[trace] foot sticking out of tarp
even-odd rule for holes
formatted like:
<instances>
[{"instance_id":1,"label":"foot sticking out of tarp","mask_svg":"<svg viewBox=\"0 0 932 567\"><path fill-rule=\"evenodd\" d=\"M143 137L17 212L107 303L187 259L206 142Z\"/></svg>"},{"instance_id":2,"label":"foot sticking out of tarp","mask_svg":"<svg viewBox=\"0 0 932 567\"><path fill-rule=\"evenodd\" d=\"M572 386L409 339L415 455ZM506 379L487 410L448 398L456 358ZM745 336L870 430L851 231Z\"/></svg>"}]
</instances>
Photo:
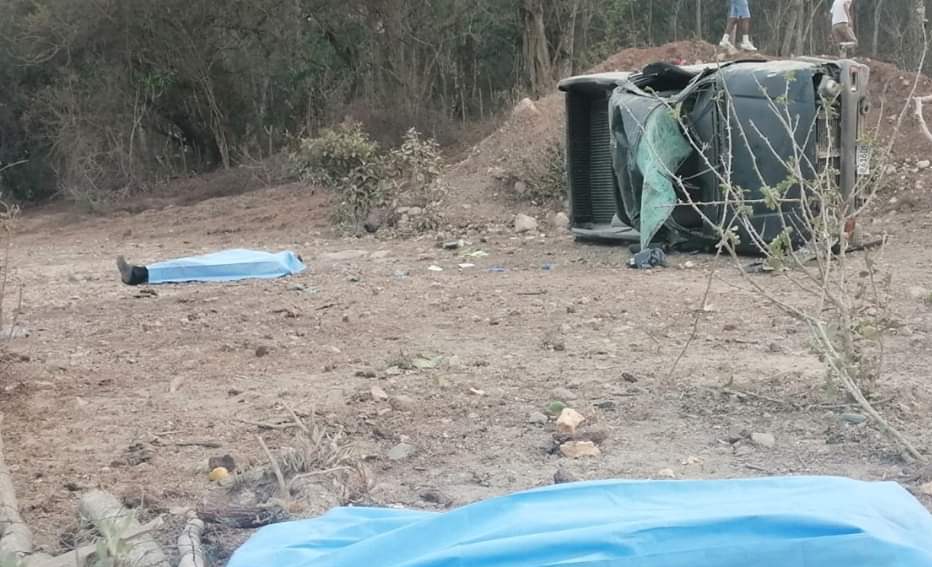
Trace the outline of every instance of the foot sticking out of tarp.
<instances>
[{"instance_id":1,"label":"foot sticking out of tarp","mask_svg":"<svg viewBox=\"0 0 932 567\"><path fill-rule=\"evenodd\" d=\"M272 279L301 273L306 269L300 256L290 251L275 253L238 249L234 249L198 256L176 259L143 266L129 264L123 256L118 257L116 261L122 282L127 285L197 282L227 282L248 279Z\"/></svg>"}]
</instances>

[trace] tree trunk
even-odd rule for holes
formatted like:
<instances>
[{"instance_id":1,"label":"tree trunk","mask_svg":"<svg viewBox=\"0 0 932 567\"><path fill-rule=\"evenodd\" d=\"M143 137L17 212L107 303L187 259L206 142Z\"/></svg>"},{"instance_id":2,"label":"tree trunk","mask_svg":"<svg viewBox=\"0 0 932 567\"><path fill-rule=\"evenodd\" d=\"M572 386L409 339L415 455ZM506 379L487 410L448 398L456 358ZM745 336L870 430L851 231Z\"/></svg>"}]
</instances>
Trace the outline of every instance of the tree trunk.
<instances>
[{"instance_id":1,"label":"tree trunk","mask_svg":"<svg viewBox=\"0 0 932 567\"><path fill-rule=\"evenodd\" d=\"M908 16L906 34L902 64L907 70L914 71L922 71L919 67L923 57L926 48L924 26L926 13L924 0L911 0L909 8L910 12Z\"/></svg>"},{"instance_id":2,"label":"tree trunk","mask_svg":"<svg viewBox=\"0 0 932 567\"><path fill-rule=\"evenodd\" d=\"M115 497L108 493L98 490L94 490L83 495L79 503L79 509L81 516L92 523L103 536L118 537L125 540L127 532L138 533L142 531L142 527L136 519L131 511L123 507ZM151 535L146 533L133 539L133 544L122 560L134 567L169 567L169 563L164 553Z\"/></svg>"},{"instance_id":3,"label":"tree trunk","mask_svg":"<svg viewBox=\"0 0 932 567\"><path fill-rule=\"evenodd\" d=\"M576 41L575 36L577 28L577 20L579 16L580 0L562 0L568 2L567 13L564 21L559 21L560 31L560 41L555 54L554 68L556 73L556 80L573 75L573 65L576 55L575 51Z\"/></svg>"},{"instance_id":4,"label":"tree trunk","mask_svg":"<svg viewBox=\"0 0 932 567\"><path fill-rule=\"evenodd\" d=\"M580 5L579 12L576 20L577 28L574 34L574 39L575 43L574 50L574 57L572 73L575 74L579 72L580 56L588 51L589 47L589 31L594 13L592 5L592 0L581 0Z\"/></svg>"},{"instance_id":5,"label":"tree trunk","mask_svg":"<svg viewBox=\"0 0 932 567\"><path fill-rule=\"evenodd\" d=\"M786 56L790 55L795 43L798 30L801 28L802 20L803 4L802 0L792 0L784 17L779 20L787 22L784 32L779 52L781 56Z\"/></svg>"},{"instance_id":6,"label":"tree trunk","mask_svg":"<svg viewBox=\"0 0 932 567\"><path fill-rule=\"evenodd\" d=\"M9 468L5 463L2 439L0 436L0 555L11 555L15 557L21 557L32 552L33 539L31 530L19 514L18 504ZM4 417L0 413L0 426Z\"/></svg>"},{"instance_id":7,"label":"tree trunk","mask_svg":"<svg viewBox=\"0 0 932 567\"><path fill-rule=\"evenodd\" d=\"M702 0L696 0L696 25L695 30L696 38L700 40L703 38L702 13Z\"/></svg>"},{"instance_id":8,"label":"tree trunk","mask_svg":"<svg viewBox=\"0 0 932 567\"><path fill-rule=\"evenodd\" d=\"M878 52L880 28L880 24L882 13L882 9L884 4L884 0L875 0L873 19L872 42L872 57L877 57Z\"/></svg>"},{"instance_id":9,"label":"tree trunk","mask_svg":"<svg viewBox=\"0 0 932 567\"><path fill-rule=\"evenodd\" d=\"M528 81L533 95L538 96L551 90L553 76L546 34L543 0L522 0L523 38L523 49Z\"/></svg>"}]
</instances>

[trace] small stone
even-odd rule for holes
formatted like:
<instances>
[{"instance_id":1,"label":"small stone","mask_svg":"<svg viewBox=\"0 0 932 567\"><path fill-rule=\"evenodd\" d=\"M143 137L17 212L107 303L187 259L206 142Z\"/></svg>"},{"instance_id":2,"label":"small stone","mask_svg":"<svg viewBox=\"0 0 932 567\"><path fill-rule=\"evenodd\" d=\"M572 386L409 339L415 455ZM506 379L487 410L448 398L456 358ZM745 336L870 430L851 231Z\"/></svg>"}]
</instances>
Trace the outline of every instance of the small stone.
<instances>
[{"instance_id":1,"label":"small stone","mask_svg":"<svg viewBox=\"0 0 932 567\"><path fill-rule=\"evenodd\" d=\"M932 161L928 160L919 160L916 165L920 169L926 169L932 166Z\"/></svg>"},{"instance_id":2,"label":"small stone","mask_svg":"<svg viewBox=\"0 0 932 567\"><path fill-rule=\"evenodd\" d=\"M603 400L595 403L594 406L605 411L612 411L616 409L616 402L609 400Z\"/></svg>"},{"instance_id":3,"label":"small stone","mask_svg":"<svg viewBox=\"0 0 932 567\"><path fill-rule=\"evenodd\" d=\"M560 467L553 475L553 480L554 484L562 484L578 482L580 481L580 478L568 471Z\"/></svg>"},{"instance_id":4,"label":"small stone","mask_svg":"<svg viewBox=\"0 0 932 567\"><path fill-rule=\"evenodd\" d=\"M855 424L861 424L867 421L867 417L860 414L851 413L847 414L843 414L841 417L842 420L848 423Z\"/></svg>"},{"instance_id":5,"label":"small stone","mask_svg":"<svg viewBox=\"0 0 932 567\"><path fill-rule=\"evenodd\" d=\"M565 408L560 414L559 418L557 420L557 428L559 432L571 435L575 434L577 428L587 419L575 410L571 408Z\"/></svg>"},{"instance_id":6,"label":"small stone","mask_svg":"<svg viewBox=\"0 0 932 567\"><path fill-rule=\"evenodd\" d=\"M524 98L517 104L513 110L513 115L516 117L532 117L539 116L541 113L536 104L529 98Z\"/></svg>"},{"instance_id":7,"label":"small stone","mask_svg":"<svg viewBox=\"0 0 932 567\"><path fill-rule=\"evenodd\" d=\"M466 243L462 238L458 240L447 241L442 244L443 248L447 250L456 250L465 247Z\"/></svg>"},{"instance_id":8,"label":"small stone","mask_svg":"<svg viewBox=\"0 0 932 567\"><path fill-rule=\"evenodd\" d=\"M409 444L404 443L400 443L387 452L387 457L393 461L402 461L414 455L416 451L415 447Z\"/></svg>"},{"instance_id":9,"label":"small stone","mask_svg":"<svg viewBox=\"0 0 932 567\"><path fill-rule=\"evenodd\" d=\"M540 412L532 412L528 417L528 423L530 424L539 425L546 424L550 419L544 414Z\"/></svg>"},{"instance_id":10,"label":"small stone","mask_svg":"<svg viewBox=\"0 0 932 567\"><path fill-rule=\"evenodd\" d=\"M657 474L658 478L672 479L676 479L677 476L674 470L669 468L659 470Z\"/></svg>"},{"instance_id":11,"label":"small stone","mask_svg":"<svg viewBox=\"0 0 932 567\"><path fill-rule=\"evenodd\" d=\"M928 482L919 487L919 492L922 494L928 496L932 496L932 482Z\"/></svg>"},{"instance_id":12,"label":"small stone","mask_svg":"<svg viewBox=\"0 0 932 567\"><path fill-rule=\"evenodd\" d=\"M578 397L575 393L568 389L563 387L557 387L552 392L553 398L564 401L575 401Z\"/></svg>"},{"instance_id":13,"label":"small stone","mask_svg":"<svg viewBox=\"0 0 932 567\"><path fill-rule=\"evenodd\" d=\"M384 222L388 213L386 209L382 208L373 208L368 214L364 224L364 229L369 233L373 233L377 232Z\"/></svg>"},{"instance_id":14,"label":"small stone","mask_svg":"<svg viewBox=\"0 0 932 567\"><path fill-rule=\"evenodd\" d=\"M570 228L570 220L567 214L561 211L557 213L553 216L552 221L553 226L559 230L566 230Z\"/></svg>"},{"instance_id":15,"label":"small stone","mask_svg":"<svg viewBox=\"0 0 932 567\"><path fill-rule=\"evenodd\" d=\"M255 349L255 356L259 358L266 357L269 353L269 348L265 346L260 346Z\"/></svg>"},{"instance_id":16,"label":"small stone","mask_svg":"<svg viewBox=\"0 0 932 567\"><path fill-rule=\"evenodd\" d=\"M519 180L514 183L514 192L519 195L524 195L528 190L528 185L523 181Z\"/></svg>"},{"instance_id":17,"label":"small stone","mask_svg":"<svg viewBox=\"0 0 932 567\"><path fill-rule=\"evenodd\" d=\"M930 293L927 288L920 286L911 286L908 290L909 295L914 299L919 300L925 300L930 297Z\"/></svg>"},{"instance_id":18,"label":"small stone","mask_svg":"<svg viewBox=\"0 0 932 567\"><path fill-rule=\"evenodd\" d=\"M370 390L370 394L375 401L384 401L389 399L389 397L385 390L378 386L373 386Z\"/></svg>"},{"instance_id":19,"label":"small stone","mask_svg":"<svg viewBox=\"0 0 932 567\"><path fill-rule=\"evenodd\" d=\"M223 454L225 455L210 457L208 460L208 470L212 471L220 467L224 468L229 472L235 472L236 466L234 458L228 454Z\"/></svg>"},{"instance_id":20,"label":"small stone","mask_svg":"<svg viewBox=\"0 0 932 567\"><path fill-rule=\"evenodd\" d=\"M390 404L394 410L408 412L413 410L416 403L414 399L405 395L398 395L391 397Z\"/></svg>"},{"instance_id":21,"label":"small stone","mask_svg":"<svg viewBox=\"0 0 932 567\"><path fill-rule=\"evenodd\" d=\"M773 434L767 433L752 433L751 438L751 442L755 445L759 447L766 448L773 448L776 442Z\"/></svg>"},{"instance_id":22,"label":"small stone","mask_svg":"<svg viewBox=\"0 0 932 567\"><path fill-rule=\"evenodd\" d=\"M570 441L560 446L560 451L563 456L567 458L577 459L585 457L597 457L601 455L600 449L591 441Z\"/></svg>"},{"instance_id":23,"label":"small stone","mask_svg":"<svg viewBox=\"0 0 932 567\"><path fill-rule=\"evenodd\" d=\"M428 267L428 271L435 272L443 272L443 268L439 266L433 265L432 265Z\"/></svg>"},{"instance_id":24,"label":"small stone","mask_svg":"<svg viewBox=\"0 0 932 567\"><path fill-rule=\"evenodd\" d=\"M444 505L448 500L439 490L435 489L428 489L421 492L419 496L423 501L434 504L440 505Z\"/></svg>"},{"instance_id":25,"label":"small stone","mask_svg":"<svg viewBox=\"0 0 932 567\"><path fill-rule=\"evenodd\" d=\"M636 383L638 382L638 378L632 374L628 372L622 372L622 378L625 382L630 383Z\"/></svg>"},{"instance_id":26,"label":"small stone","mask_svg":"<svg viewBox=\"0 0 932 567\"><path fill-rule=\"evenodd\" d=\"M306 288L307 289L305 285L300 283L292 283L287 286L287 290L290 291L306 291Z\"/></svg>"},{"instance_id":27,"label":"small stone","mask_svg":"<svg viewBox=\"0 0 932 567\"><path fill-rule=\"evenodd\" d=\"M514 226L515 233L525 233L533 231L537 229L538 225L537 221L532 217L523 214L519 214L515 217Z\"/></svg>"},{"instance_id":28,"label":"small stone","mask_svg":"<svg viewBox=\"0 0 932 567\"><path fill-rule=\"evenodd\" d=\"M507 174L503 168L499 167L492 167L487 170L489 176L495 179L501 180L507 178Z\"/></svg>"}]
</instances>

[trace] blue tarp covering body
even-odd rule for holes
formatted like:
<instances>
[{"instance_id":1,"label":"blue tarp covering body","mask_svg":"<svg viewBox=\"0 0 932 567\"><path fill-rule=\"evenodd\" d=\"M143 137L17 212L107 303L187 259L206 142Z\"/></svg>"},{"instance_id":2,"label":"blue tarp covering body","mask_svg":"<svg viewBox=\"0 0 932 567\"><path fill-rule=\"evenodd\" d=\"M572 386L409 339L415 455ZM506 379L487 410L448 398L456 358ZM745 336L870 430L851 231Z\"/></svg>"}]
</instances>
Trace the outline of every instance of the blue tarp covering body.
<instances>
[{"instance_id":1,"label":"blue tarp covering body","mask_svg":"<svg viewBox=\"0 0 932 567\"><path fill-rule=\"evenodd\" d=\"M319 518L264 527L235 553L228 567L611 567L789 567L932 567L932 516L904 489L895 483L868 483L839 478L801 477L746 480L662 482L606 481L553 486L485 501L444 513L365 508L338 508Z\"/></svg>"},{"instance_id":2,"label":"blue tarp covering body","mask_svg":"<svg viewBox=\"0 0 932 567\"><path fill-rule=\"evenodd\" d=\"M273 253L240 249L233 249L200 256L184 258L147 265L150 284L192 282L222 282L256 278L268 279L281 277L302 272L306 267L295 253L288 251Z\"/></svg>"}]
</instances>

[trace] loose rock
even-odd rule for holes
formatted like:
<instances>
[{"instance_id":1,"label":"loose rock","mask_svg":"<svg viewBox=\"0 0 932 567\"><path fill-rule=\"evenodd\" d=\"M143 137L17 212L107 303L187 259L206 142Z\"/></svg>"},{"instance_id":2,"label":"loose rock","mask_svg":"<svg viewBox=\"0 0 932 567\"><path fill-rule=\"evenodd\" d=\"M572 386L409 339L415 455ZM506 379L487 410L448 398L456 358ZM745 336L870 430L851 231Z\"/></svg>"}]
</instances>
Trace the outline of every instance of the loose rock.
<instances>
[{"instance_id":1,"label":"loose rock","mask_svg":"<svg viewBox=\"0 0 932 567\"><path fill-rule=\"evenodd\" d=\"M570 220L567 214L563 212L558 212L553 216L552 221L553 226L558 229L562 230L566 230L570 228Z\"/></svg>"},{"instance_id":2,"label":"loose rock","mask_svg":"<svg viewBox=\"0 0 932 567\"><path fill-rule=\"evenodd\" d=\"M677 476L674 470L669 468L661 469L657 474L658 478L672 479L676 479Z\"/></svg>"},{"instance_id":3,"label":"loose rock","mask_svg":"<svg viewBox=\"0 0 932 567\"><path fill-rule=\"evenodd\" d=\"M571 401L576 400L578 396L575 393L568 389L563 387L557 387L552 392L553 397L557 399L567 401Z\"/></svg>"},{"instance_id":4,"label":"loose rock","mask_svg":"<svg viewBox=\"0 0 932 567\"><path fill-rule=\"evenodd\" d=\"M575 459L587 457L597 457L601 455L600 449L593 443L589 441L570 441L560 446L560 452L565 457Z\"/></svg>"},{"instance_id":5,"label":"loose rock","mask_svg":"<svg viewBox=\"0 0 932 567\"><path fill-rule=\"evenodd\" d=\"M561 468L554 473L553 480L554 484L563 484L568 483L579 482L581 479L572 473Z\"/></svg>"},{"instance_id":6,"label":"loose rock","mask_svg":"<svg viewBox=\"0 0 932 567\"><path fill-rule=\"evenodd\" d=\"M909 295L914 299L920 300L924 300L930 297L930 292L927 288L920 286L911 286L908 290Z\"/></svg>"},{"instance_id":7,"label":"loose rock","mask_svg":"<svg viewBox=\"0 0 932 567\"><path fill-rule=\"evenodd\" d=\"M414 455L416 451L415 447L409 444L404 443L400 443L386 453L388 458L393 461L399 461L404 460Z\"/></svg>"},{"instance_id":8,"label":"loose rock","mask_svg":"<svg viewBox=\"0 0 932 567\"><path fill-rule=\"evenodd\" d=\"M212 471L219 467L225 468L229 472L235 471L236 467L234 458L228 454L220 456L210 457L208 461L208 470Z\"/></svg>"},{"instance_id":9,"label":"loose rock","mask_svg":"<svg viewBox=\"0 0 932 567\"><path fill-rule=\"evenodd\" d=\"M398 411L408 412L414 409L416 403L414 399L405 395L398 395L391 397L390 402L392 408Z\"/></svg>"},{"instance_id":10,"label":"loose rock","mask_svg":"<svg viewBox=\"0 0 932 567\"><path fill-rule=\"evenodd\" d=\"M916 165L920 169L926 169L932 166L932 161L928 160L919 160Z\"/></svg>"},{"instance_id":11,"label":"loose rock","mask_svg":"<svg viewBox=\"0 0 932 567\"><path fill-rule=\"evenodd\" d=\"M528 423L536 425L546 424L550 419L544 414L540 412L532 412L528 418Z\"/></svg>"},{"instance_id":12,"label":"loose rock","mask_svg":"<svg viewBox=\"0 0 932 567\"><path fill-rule=\"evenodd\" d=\"M576 433L576 429L587 419L575 410L571 408L566 408L561 412L557 422L557 428L559 432L572 435Z\"/></svg>"},{"instance_id":13,"label":"loose rock","mask_svg":"<svg viewBox=\"0 0 932 567\"><path fill-rule=\"evenodd\" d=\"M384 401L389 399L388 394L381 387L377 386L373 386L370 390L370 394L375 401Z\"/></svg>"},{"instance_id":14,"label":"loose rock","mask_svg":"<svg viewBox=\"0 0 932 567\"><path fill-rule=\"evenodd\" d=\"M538 225L537 221L532 217L522 214L518 214L515 219L514 224L514 230L518 233L524 233L533 231L537 229Z\"/></svg>"},{"instance_id":15,"label":"loose rock","mask_svg":"<svg viewBox=\"0 0 932 567\"><path fill-rule=\"evenodd\" d=\"M517 104L513 110L513 115L516 117L533 117L538 116L541 114L535 103L529 98L524 98Z\"/></svg>"},{"instance_id":16,"label":"loose rock","mask_svg":"<svg viewBox=\"0 0 932 567\"><path fill-rule=\"evenodd\" d=\"M919 487L919 492L922 494L928 496L932 496L932 482L928 482Z\"/></svg>"},{"instance_id":17,"label":"loose rock","mask_svg":"<svg viewBox=\"0 0 932 567\"><path fill-rule=\"evenodd\" d=\"M859 424L863 423L867 420L866 416L860 414L856 414L850 413L852 414L845 414L841 416L842 420L849 423L854 424Z\"/></svg>"},{"instance_id":18,"label":"loose rock","mask_svg":"<svg viewBox=\"0 0 932 567\"><path fill-rule=\"evenodd\" d=\"M752 433L751 438L751 442L755 445L759 447L766 448L773 448L776 444L774 435L767 433Z\"/></svg>"}]
</instances>

